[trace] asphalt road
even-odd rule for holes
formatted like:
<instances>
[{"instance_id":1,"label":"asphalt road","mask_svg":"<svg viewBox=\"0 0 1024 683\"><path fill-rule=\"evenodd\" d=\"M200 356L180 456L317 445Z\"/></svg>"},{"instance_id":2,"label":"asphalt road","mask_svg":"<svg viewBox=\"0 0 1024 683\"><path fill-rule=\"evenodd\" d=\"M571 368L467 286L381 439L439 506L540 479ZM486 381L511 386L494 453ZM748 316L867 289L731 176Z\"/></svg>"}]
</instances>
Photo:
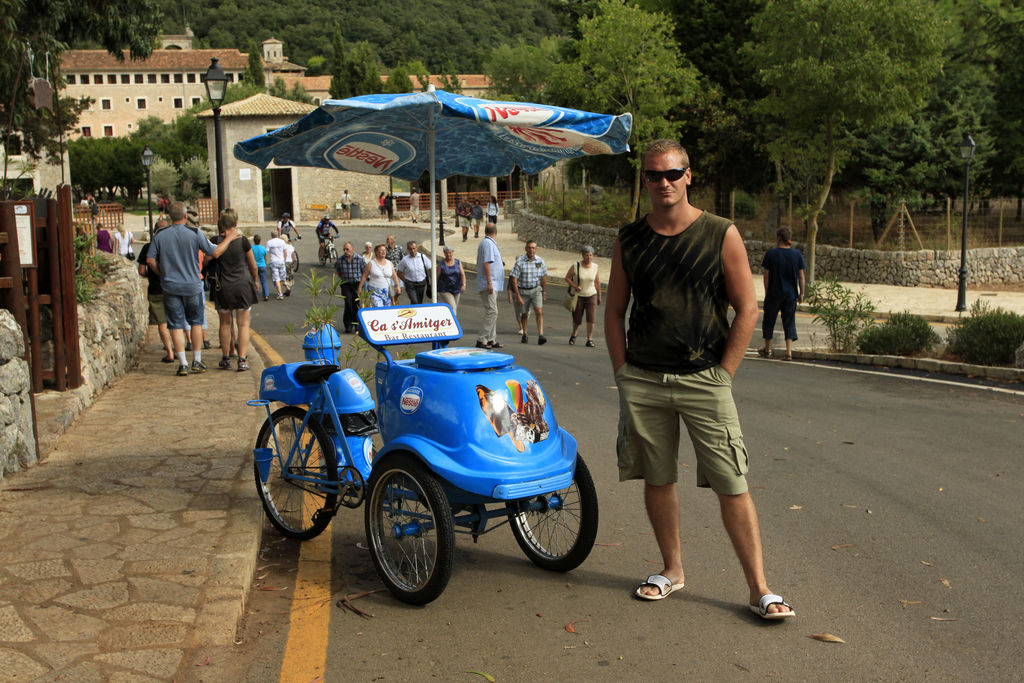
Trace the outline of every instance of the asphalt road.
<instances>
[{"instance_id":1,"label":"asphalt road","mask_svg":"<svg viewBox=\"0 0 1024 683\"><path fill-rule=\"evenodd\" d=\"M180 680L313 680L281 669L295 612L323 611L330 624L299 637L304 660L325 662L325 681L421 680L478 681L484 673L498 680L750 680L922 680L956 678L1018 680L1024 589L1017 575L1024 558L1020 543L1022 479L1016 468L1024 438L1024 394L900 376L877 371L747 358L733 384L750 458L750 482L760 513L770 585L793 605L799 616L784 622L761 622L748 613L742 574L718 518L715 495L693 486L695 463L688 447L681 448L680 494L687 588L659 603L640 602L630 597L638 580L662 566L642 508L639 482L618 483L614 459L617 398L602 341L596 349L567 345L568 315L549 297L548 346L537 347L531 321L531 344L519 345L510 309L502 307L498 334L510 352L541 381L560 424L576 436L599 491L601 521L596 547L582 567L564 576L537 569L522 555L506 526L473 541L459 535L453 576L443 596L423 608L408 607L380 591L352 601L368 618L336 606L342 597L382 588L365 545L362 510L343 510L332 523L328 599L315 604L293 596L301 546L266 531L263 558L237 650L213 654L211 666L196 668ZM302 356L296 340L272 329L304 309L298 292L290 300L258 305L255 326L288 361ZM481 311L472 294L459 309L471 340ZM844 644L815 641L820 632L839 636Z\"/></svg>"}]
</instances>

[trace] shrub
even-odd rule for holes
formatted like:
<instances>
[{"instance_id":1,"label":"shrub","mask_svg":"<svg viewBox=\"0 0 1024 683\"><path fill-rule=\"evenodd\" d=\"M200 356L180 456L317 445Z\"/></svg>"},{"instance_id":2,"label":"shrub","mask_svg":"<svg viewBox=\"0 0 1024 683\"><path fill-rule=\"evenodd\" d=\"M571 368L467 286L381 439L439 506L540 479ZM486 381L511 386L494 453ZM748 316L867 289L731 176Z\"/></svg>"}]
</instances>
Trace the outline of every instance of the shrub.
<instances>
[{"instance_id":1,"label":"shrub","mask_svg":"<svg viewBox=\"0 0 1024 683\"><path fill-rule=\"evenodd\" d=\"M998 308L990 310L987 305L979 300L972 305L967 316L962 318L948 331L948 340L951 352L962 358L965 362L984 365L1008 365L1014 362L1015 351L1024 341L1024 316Z\"/></svg>"},{"instance_id":2,"label":"shrub","mask_svg":"<svg viewBox=\"0 0 1024 683\"><path fill-rule=\"evenodd\" d=\"M75 273L76 301L83 304L91 302L95 297L98 288L104 280L104 275L110 271L109 263L105 262L99 251L95 248L95 237L90 234L79 234L74 237Z\"/></svg>"},{"instance_id":3,"label":"shrub","mask_svg":"<svg viewBox=\"0 0 1024 683\"><path fill-rule=\"evenodd\" d=\"M734 195L734 212L735 218L746 219L752 219L757 217L758 213L758 208L755 199L745 192L737 190Z\"/></svg>"},{"instance_id":4,"label":"shrub","mask_svg":"<svg viewBox=\"0 0 1024 683\"><path fill-rule=\"evenodd\" d=\"M882 325L872 325L862 331L857 341L859 350L864 353L886 355L913 355L925 350L941 341L939 337L923 317L905 311L894 315Z\"/></svg>"},{"instance_id":5,"label":"shrub","mask_svg":"<svg viewBox=\"0 0 1024 683\"><path fill-rule=\"evenodd\" d=\"M853 349L859 333L865 328L873 324L874 305L861 293L856 294L842 285L835 276L822 280L816 281L809 286L807 299L810 312L815 315L814 321L823 324L828 331L830 348L834 351L845 352Z\"/></svg>"}]
</instances>

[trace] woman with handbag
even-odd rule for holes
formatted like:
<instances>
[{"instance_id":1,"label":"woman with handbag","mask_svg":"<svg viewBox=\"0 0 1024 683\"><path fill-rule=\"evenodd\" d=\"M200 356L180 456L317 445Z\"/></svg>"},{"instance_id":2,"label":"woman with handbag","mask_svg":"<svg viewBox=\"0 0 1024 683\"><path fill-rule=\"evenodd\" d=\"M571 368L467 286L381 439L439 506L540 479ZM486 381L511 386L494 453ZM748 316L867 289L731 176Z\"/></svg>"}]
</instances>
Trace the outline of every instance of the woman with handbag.
<instances>
[{"instance_id":1,"label":"woman with handbag","mask_svg":"<svg viewBox=\"0 0 1024 683\"><path fill-rule=\"evenodd\" d=\"M465 291L466 283L466 275L460 260L456 259L452 247L446 245L443 249L444 259L439 263L437 281L438 298L441 302L449 304L454 312L457 316L459 301L461 297L461 293Z\"/></svg>"},{"instance_id":2,"label":"woman with handbag","mask_svg":"<svg viewBox=\"0 0 1024 683\"><path fill-rule=\"evenodd\" d=\"M576 304L572 312L573 329L568 343L574 346L578 328L582 322L585 311L587 322L586 330L587 336L586 347L594 347L593 334L597 307L601 302L601 287L597 264L594 260L594 248L588 245L581 249L581 261L569 269L565 276L569 289L570 294L576 293Z\"/></svg>"}]
</instances>

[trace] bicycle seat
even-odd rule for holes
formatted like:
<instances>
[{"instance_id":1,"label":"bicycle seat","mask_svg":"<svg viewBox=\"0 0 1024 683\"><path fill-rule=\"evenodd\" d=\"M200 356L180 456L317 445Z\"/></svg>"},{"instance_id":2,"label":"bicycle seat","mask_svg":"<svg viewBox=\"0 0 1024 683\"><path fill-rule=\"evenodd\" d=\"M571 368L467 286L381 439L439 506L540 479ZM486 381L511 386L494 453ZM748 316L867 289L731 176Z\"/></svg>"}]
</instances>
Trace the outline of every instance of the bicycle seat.
<instances>
[{"instance_id":1,"label":"bicycle seat","mask_svg":"<svg viewBox=\"0 0 1024 683\"><path fill-rule=\"evenodd\" d=\"M294 372L294 377L295 381L301 384L317 384L333 374L339 371L339 366L334 364L319 364L311 363L299 366Z\"/></svg>"}]
</instances>

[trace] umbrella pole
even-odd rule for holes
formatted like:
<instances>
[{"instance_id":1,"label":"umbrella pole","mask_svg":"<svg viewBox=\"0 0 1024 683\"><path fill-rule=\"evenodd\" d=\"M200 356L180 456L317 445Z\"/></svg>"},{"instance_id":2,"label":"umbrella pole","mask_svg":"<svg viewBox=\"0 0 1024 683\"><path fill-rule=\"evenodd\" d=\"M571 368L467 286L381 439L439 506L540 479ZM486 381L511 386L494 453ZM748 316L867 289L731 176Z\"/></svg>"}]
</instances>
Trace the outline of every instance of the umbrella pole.
<instances>
[{"instance_id":1,"label":"umbrella pole","mask_svg":"<svg viewBox=\"0 0 1024 683\"><path fill-rule=\"evenodd\" d=\"M431 111L430 118L430 123L427 135L431 199L430 208L431 240L431 255L433 263L428 276L431 283L431 302L437 302L437 207L435 172L435 142L434 115Z\"/></svg>"}]
</instances>

